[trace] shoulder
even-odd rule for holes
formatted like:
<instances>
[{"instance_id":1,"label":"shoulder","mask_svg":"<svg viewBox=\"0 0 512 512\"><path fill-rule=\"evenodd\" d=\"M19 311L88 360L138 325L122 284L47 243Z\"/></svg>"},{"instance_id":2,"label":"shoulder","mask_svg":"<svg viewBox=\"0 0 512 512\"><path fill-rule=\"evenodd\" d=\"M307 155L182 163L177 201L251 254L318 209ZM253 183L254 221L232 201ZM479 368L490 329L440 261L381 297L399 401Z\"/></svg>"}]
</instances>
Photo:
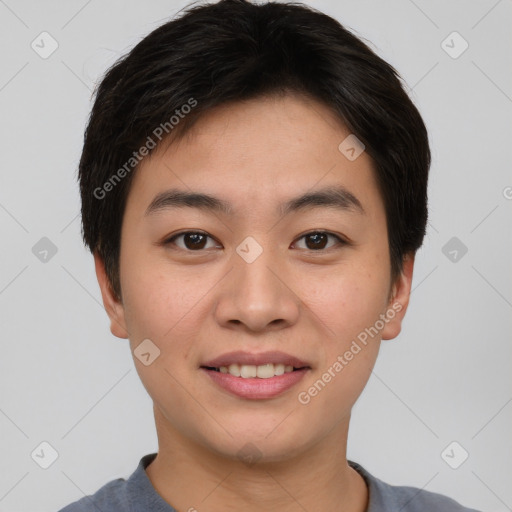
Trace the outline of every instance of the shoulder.
<instances>
[{"instance_id":1,"label":"shoulder","mask_svg":"<svg viewBox=\"0 0 512 512\"><path fill-rule=\"evenodd\" d=\"M126 480L120 478L112 481L100 488L95 494L84 497L68 505L58 512L96 512L100 510L103 512L108 512L112 510L130 510L128 503L128 499L126 485Z\"/></svg>"},{"instance_id":2,"label":"shoulder","mask_svg":"<svg viewBox=\"0 0 512 512\"><path fill-rule=\"evenodd\" d=\"M369 489L369 501L368 512L381 512L389 510L399 510L402 512L429 512L433 510L441 510L444 512L478 512L477 510L464 507L454 500L446 496L410 486L394 486L386 483L373 476L358 464L350 461L349 463L365 480Z\"/></svg>"},{"instance_id":3,"label":"shoulder","mask_svg":"<svg viewBox=\"0 0 512 512\"><path fill-rule=\"evenodd\" d=\"M68 505L58 512L112 512L122 510L126 512L137 512L150 510L153 512L175 512L175 510L164 501L157 493L153 487L145 472L145 468L150 464L157 454L155 453L142 457L137 468L127 480L120 478L111 481L100 488L97 492L92 495L86 496Z\"/></svg>"}]
</instances>

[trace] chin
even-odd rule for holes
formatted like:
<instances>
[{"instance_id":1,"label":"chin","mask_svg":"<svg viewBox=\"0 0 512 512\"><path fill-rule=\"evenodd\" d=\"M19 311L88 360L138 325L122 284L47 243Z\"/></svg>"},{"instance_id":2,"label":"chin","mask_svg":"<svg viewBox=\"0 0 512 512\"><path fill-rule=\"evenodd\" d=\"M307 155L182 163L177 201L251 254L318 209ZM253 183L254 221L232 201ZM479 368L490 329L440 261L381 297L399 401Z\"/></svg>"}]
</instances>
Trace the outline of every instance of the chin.
<instances>
[{"instance_id":1,"label":"chin","mask_svg":"<svg viewBox=\"0 0 512 512\"><path fill-rule=\"evenodd\" d=\"M294 430L293 424L284 429L283 424L273 431L268 425L262 422L256 426L253 421L246 425L242 423L237 425L237 428L225 426L231 436L224 432L220 439L203 438L203 444L216 454L227 459L238 460L250 465L257 463L274 463L292 459L314 444L314 438L309 439L303 429Z\"/></svg>"}]
</instances>

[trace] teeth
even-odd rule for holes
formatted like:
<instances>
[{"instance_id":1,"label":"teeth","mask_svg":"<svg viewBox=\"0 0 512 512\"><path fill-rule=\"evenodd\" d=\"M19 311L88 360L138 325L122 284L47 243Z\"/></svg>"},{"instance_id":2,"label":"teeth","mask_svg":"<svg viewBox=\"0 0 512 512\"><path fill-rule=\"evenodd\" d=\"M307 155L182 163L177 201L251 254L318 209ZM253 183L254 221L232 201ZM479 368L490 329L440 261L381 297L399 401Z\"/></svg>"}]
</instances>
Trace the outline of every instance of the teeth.
<instances>
[{"instance_id":1,"label":"teeth","mask_svg":"<svg viewBox=\"0 0 512 512\"><path fill-rule=\"evenodd\" d=\"M253 378L257 376L257 368L260 368L253 365L243 365L241 366L240 367L240 376L243 378Z\"/></svg>"},{"instance_id":2,"label":"teeth","mask_svg":"<svg viewBox=\"0 0 512 512\"><path fill-rule=\"evenodd\" d=\"M270 363L258 366L254 365L246 365L232 364L227 367L222 365L218 370L222 373L228 373L233 376L245 378L254 378L256 377L264 379L270 378L292 372L293 370L293 365L275 364Z\"/></svg>"},{"instance_id":3,"label":"teeth","mask_svg":"<svg viewBox=\"0 0 512 512\"><path fill-rule=\"evenodd\" d=\"M285 365L283 364L278 364L274 365L274 373L276 376L284 374L285 370Z\"/></svg>"},{"instance_id":4,"label":"teeth","mask_svg":"<svg viewBox=\"0 0 512 512\"><path fill-rule=\"evenodd\" d=\"M240 377L241 376L239 364L230 364L228 368L228 373L229 373L234 376Z\"/></svg>"},{"instance_id":5,"label":"teeth","mask_svg":"<svg viewBox=\"0 0 512 512\"><path fill-rule=\"evenodd\" d=\"M261 365L257 367L255 367L256 369L256 376L259 378L264 378L262 379L274 377L275 373L274 366L273 364L264 364L266 365Z\"/></svg>"}]
</instances>

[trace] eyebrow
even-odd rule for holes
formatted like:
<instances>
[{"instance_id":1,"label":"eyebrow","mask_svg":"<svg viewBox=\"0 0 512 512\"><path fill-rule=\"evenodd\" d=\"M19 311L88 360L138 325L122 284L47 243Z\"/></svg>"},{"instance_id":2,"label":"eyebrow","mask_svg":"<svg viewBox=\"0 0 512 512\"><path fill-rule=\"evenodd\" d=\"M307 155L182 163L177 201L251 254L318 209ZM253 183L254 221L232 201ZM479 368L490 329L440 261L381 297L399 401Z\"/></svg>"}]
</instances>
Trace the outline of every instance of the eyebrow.
<instances>
[{"instance_id":1,"label":"eyebrow","mask_svg":"<svg viewBox=\"0 0 512 512\"><path fill-rule=\"evenodd\" d=\"M317 208L334 208L339 210L364 214L366 213L360 201L352 193L342 186L331 186L309 192L289 200L278 207L278 212L283 216L294 212ZM184 191L177 189L172 189L159 193L151 202L144 213L146 217L167 209L188 207L208 211L222 213L228 215L233 215L233 209L230 203L221 199L204 193Z\"/></svg>"}]
</instances>

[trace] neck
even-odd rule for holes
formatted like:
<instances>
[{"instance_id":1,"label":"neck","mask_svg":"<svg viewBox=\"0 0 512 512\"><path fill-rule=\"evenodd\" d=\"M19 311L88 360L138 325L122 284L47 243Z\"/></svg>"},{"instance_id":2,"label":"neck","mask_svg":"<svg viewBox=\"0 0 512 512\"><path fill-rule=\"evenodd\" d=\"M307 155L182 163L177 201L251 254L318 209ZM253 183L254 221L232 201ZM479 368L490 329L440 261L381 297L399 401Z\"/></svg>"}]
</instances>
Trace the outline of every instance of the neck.
<instances>
[{"instance_id":1,"label":"neck","mask_svg":"<svg viewBox=\"0 0 512 512\"><path fill-rule=\"evenodd\" d=\"M348 465L346 458L346 446L348 430L348 418L345 425L340 425L322 440L295 456L284 460L249 463L223 456L182 435L178 431L169 429L155 407L155 415L159 444L158 455L146 469L148 477L160 496L177 510L215 512L278 510L282 512L303 512L307 510L321 510L327 512L363 512L367 509L368 494L366 484L360 475Z\"/></svg>"}]
</instances>

